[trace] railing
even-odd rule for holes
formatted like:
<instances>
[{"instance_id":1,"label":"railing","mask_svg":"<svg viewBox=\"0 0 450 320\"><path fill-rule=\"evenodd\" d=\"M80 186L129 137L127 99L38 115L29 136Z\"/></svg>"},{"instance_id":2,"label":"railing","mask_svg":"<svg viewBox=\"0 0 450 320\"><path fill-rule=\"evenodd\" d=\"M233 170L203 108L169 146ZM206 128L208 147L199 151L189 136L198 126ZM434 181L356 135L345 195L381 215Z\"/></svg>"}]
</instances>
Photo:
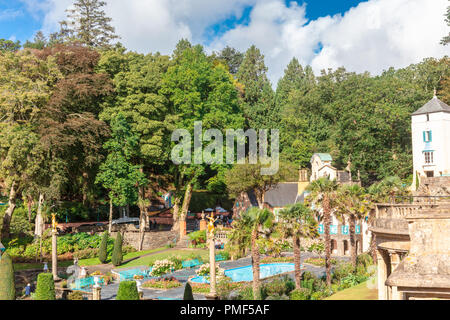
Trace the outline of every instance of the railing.
<instances>
[{"instance_id":1,"label":"railing","mask_svg":"<svg viewBox=\"0 0 450 320\"><path fill-rule=\"evenodd\" d=\"M215 238L224 242L228 241L228 235L230 232L231 231L220 229L216 229L215 234Z\"/></svg>"}]
</instances>

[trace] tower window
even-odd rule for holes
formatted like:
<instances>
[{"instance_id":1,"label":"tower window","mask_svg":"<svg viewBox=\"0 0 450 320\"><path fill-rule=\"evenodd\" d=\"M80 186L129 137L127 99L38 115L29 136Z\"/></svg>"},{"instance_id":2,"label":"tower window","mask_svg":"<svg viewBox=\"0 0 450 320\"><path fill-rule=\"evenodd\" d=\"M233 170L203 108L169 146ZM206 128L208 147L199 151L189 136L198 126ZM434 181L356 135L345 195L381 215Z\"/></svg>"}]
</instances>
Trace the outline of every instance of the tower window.
<instances>
[{"instance_id":1,"label":"tower window","mask_svg":"<svg viewBox=\"0 0 450 320\"><path fill-rule=\"evenodd\" d=\"M427 120L427 121L431 121L430 120L429 114L426 114Z\"/></svg>"},{"instance_id":2,"label":"tower window","mask_svg":"<svg viewBox=\"0 0 450 320\"><path fill-rule=\"evenodd\" d=\"M424 142L431 142L432 140L432 131L430 130L428 131L424 131L423 134L423 138Z\"/></svg>"},{"instance_id":3,"label":"tower window","mask_svg":"<svg viewBox=\"0 0 450 320\"><path fill-rule=\"evenodd\" d=\"M430 151L426 151L428 152L424 152L425 162L425 164L433 164L434 162L434 152Z\"/></svg>"}]
</instances>

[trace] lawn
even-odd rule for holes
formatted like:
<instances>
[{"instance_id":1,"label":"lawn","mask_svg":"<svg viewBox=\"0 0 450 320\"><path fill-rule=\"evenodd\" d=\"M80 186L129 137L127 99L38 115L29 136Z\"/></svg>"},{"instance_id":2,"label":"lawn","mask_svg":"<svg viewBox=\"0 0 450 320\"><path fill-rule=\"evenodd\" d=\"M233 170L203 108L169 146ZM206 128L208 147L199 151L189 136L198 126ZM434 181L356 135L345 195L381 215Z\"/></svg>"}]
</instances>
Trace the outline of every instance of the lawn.
<instances>
[{"instance_id":1,"label":"lawn","mask_svg":"<svg viewBox=\"0 0 450 320\"><path fill-rule=\"evenodd\" d=\"M378 300L378 289L369 289L366 281L354 287L347 289L341 291L323 300Z\"/></svg>"},{"instance_id":2,"label":"lawn","mask_svg":"<svg viewBox=\"0 0 450 320\"><path fill-rule=\"evenodd\" d=\"M165 250L168 249L165 247L160 247L162 248L158 248L150 250L136 252L132 252L127 254L123 256L123 261L124 261L141 256L152 253ZM98 258L91 258L89 259L85 259L79 260L79 265L82 266L90 266L97 265L101 264L101 263ZM109 259L106 263L110 263Z\"/></svg>"},{"instance_id":3,"label":"lawn","mask_svg":"<svg viewBox=\"0 0 450 320\"><path fill-rule=\"evenodd\" d=\"M43 269L44 265L43 263L14 263L14 270L17 271L35 269ZM162 247L155 249L137 252L127 253L129 254L124 255L123 260L125 261L134 258L142 256L148 254L160 251L166 250L166 247ZM81 259L78 264L81 266L92 266L102 264L97 258L91 258L89 259ZM73 265L73 261L71 260L69 261L62 261L58 262L58 267L67 267ZM48 267L51 268L51 261L47 261L48 263ZM109 262L111 261L106 261Z\"/></svg>"},{"instance_id":4,"label":"lawn","mask_svg":"<svg viewBox=\"0 0 450 320\"><path fill-rule=\"evenodd\" d=\"M206 249L181 250L176 249L172 249L167 251L144 257L131 261L120 266L119 268L124 268L142 266L147 266L157 260L161 260L166 259L172 256L176 256L181 258L183 260L188 260L194 256L200 256L204 261L208 261L209 257L209 251Z\"/></svg>"}]
</instances>

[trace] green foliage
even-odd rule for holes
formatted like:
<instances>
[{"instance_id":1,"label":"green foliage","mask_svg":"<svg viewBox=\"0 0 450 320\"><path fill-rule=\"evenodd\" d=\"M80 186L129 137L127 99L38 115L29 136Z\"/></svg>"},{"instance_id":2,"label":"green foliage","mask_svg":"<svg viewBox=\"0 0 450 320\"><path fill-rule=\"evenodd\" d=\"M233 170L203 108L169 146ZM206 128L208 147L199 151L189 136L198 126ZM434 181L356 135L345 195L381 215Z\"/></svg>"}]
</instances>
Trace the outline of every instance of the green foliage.
<instances>
[{"instance_id":1,"label":"green foliage","mask_svg":"<svg viewBox=\"0 0 450 320\"><path fill-rule=\"evenodd\" d=\"M123 281L121 282L120 282L116 298L116 300L140 300L139 295L137 288L136 282L134 281Z\"/></svg>"},{"instance_id":2,"label":"green foliage","mask_svg":"<svg viewBox=\"0 0 450 320\"><path fill-rule=\"evenodd\" d=\"M190 239L192 244L195 246L199 244L205 244L206 242L206 230L200 231L202 230L199 230L188 234L189 239Z\"/></svg>"},{"instance_id":3,"label":"green foliage","mask_svg":"<svg viewBox=\"0 0 450 320\"><path fill-rule=\"evenodd\" d=\"M102 237L102 239L99 250L99 258L100 262L104 264L107 260L108 253L107 252L108 240L109 236L108 231L105 231Z\"/></svg>"},{"instance_id":4,"label":"green foliage","mask_svg":"<svg viewBox=\"0 0 450 320\"><path fill-rule=\"evenodd\" d=\"M183 300L194 300L193 294L192 292L192 288L189 282L187 282L185 286L185 288L183 296Z\"/></svg>"},{"instance_id":5,"label":"green foliage","mask_svg":"<svg viewBox=\"0 0 450 320\"><path fill-rule=\"evenodd\" d=\"M13 40L0 39L0 52L14 52L18 51L21 47L20 41L15 41L17 42L11 41Z\"/></svg>"},{"instance_id":6,"label":"green foliage","mask_svg":"<svg viewBox=\"0 0 450 320\"><path fill-rule=\"evenodd\" d=\"M83 298L83 294L79 291L75 291L68 294L68 300L84 300Z\"/></svg>"},{"instance_id":7,"label":"green foliage","mask_svg":"<svg viewBox=\"0 0 450 320\"><path fill-rule=\"evenodd\" d=\"M301 289L296 289L290 292L290 300L309 300L311 296L310 292L311 291L305 288L299 288Z\"/></svg>"},{"instance_id":8,"label":"green foliage","mask_svg":"<svg viewBox=\"0 0 450 320\"><path fill-rule=\"evenodd\" d=\"M38 275L37 282L36 292L35 293L34 300L56 300L55 291L54 281L53 276L51 273L42 273Z\"/></svg>"},{"instance_id":9,"label":"green foliage","mask_svg":"<svg viewBox=\"0 0 450 320\"><path fill-rule=\"evenodd\" d=\"M82 43L85 45L98 48L107 48L111 46L111 42L119 37L115 33L115 28L110 25L112 19L107 17L103 8L106 4L106 2L99 0L92 0L88 1L76 0L72 5L72 7L66 11L67 15L67 20L61 22L61 31L59 32L59 36L64 38L65 41L77 41Z\"/></svg>"},{"instance_id":10,"label":"green foliage","mask_svg":"<svg viewBox=\"0 0 450 320\"><path fill-rule=\"evenodd\" d=\"M115 240L114 245L112 257L111 261L114 266L116 266L116 267L121 265L123 260L122 243L122 236L120 232L118 232Z\"/></svg>"},{"instance_id":11,"label":"green foliage","mask_svg":"<svg viewBox=\"0 0 450 320\"><path fill-rule=\"evenodd\" d=\"M362 266L367 269L370 266L374 264L373 260L371 255L367 253L362 254L358 255L357 260L357 266L363 265Z\"/></svg>"},{"instance_id":12,"label":"green foliage","mask_svg":"<svg viewBox=\"0 0 450 320\"><path fill-rule=\"evenodd\" d=\"M3 253L0 259L0 300L15 300L15 288L14 271L11 257L7 253Z\"/></svg>"},{"instance_id":13,"label":"green foliage","mask_svg":"<svg viewBox=\"0 0 450 320\"><path fill-rule=\"evenodd\" d=\"M141 170L142 166L133 164L132 160L138 151L138 136L132 130L123 113L119 113L111 122L112 132L112 138L105 143L104 147L109 153L105 162L101 165L96 180L97 183L101 183L105 188L109 190L109 195L112 200L114 205L121 206L137 203L138 197L138 190L136 186L142 186L146 184L147 180Z\"/></svg>"},{"instance_id":14,"label":"green foliage","mask_svg":"<svg viewBox=\"0 0 450 320\"><path fill-rule=\"evenodd\" d=\"M289 295L291 291L295 289L295 282L287 276L281 277L276 277L264 283L261 289L262 295L262 299L266 299L267 297L271 297L278 296L280 297L284 295Z\"/></svg>"},{"instance_id":15,"label":"green foliage","mask_svg":"<svg viewBox=\"0 0 450 320\"><path fill-rule=\"evenodd\" d=\"M343 262L339 262L335 268L333 274L333 278L339 281L347 276L347 275L352 274L354 273L355 269L351 263Z\"/></svg>"},{"instance_id":16,"label":"green foliage","mask_svg":"<svg viewBox=\"0 0 450 320\"><path fill-rule=\"evenodd\" d=\"M267 77L267 68L264 62L264 58L259 49L252 45L247 51L236 75L239 82L243 87L243 93L241 97L241 103L243 112L249 127L254 129L273 128L278 124L279 115L275 112L274 103L274 94L270 82Z\"/></svg>"}]
</instances>

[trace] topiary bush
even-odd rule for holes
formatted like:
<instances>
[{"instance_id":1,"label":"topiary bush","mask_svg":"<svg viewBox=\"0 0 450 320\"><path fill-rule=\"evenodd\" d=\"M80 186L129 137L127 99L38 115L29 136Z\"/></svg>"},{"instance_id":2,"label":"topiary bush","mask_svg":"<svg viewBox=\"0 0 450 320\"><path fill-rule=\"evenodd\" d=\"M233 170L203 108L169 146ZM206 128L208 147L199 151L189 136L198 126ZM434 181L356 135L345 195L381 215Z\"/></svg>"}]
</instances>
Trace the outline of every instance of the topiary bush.
<instances>
[{"instance_id":1,"label":"topiary bush","mask_svg":"<svg viewBox=\"0 0 450 320\"><path fill-rule=\"evenodd\" d=\"M121 265L123 260L122 243L122 236L120 232L118 232L115 240L112 257L111 261L114 266L119 266Z\"/></svg>"},{"instance_id":2,"label":"topiary bush","mask_svg":"<svg viewBox=\"0 0 450 320\"><path fill-rule=\"evenodd\" d=\"M108 245L108 240L109 236L108 231L105 231L102 237L102 239L99 250L99 255L98 257L101 263L106 263L108 255L107 249Z\"/></svg>"},{"instance_id":3,"label":"topiary bush","mask_svg":"<svg viewBox=\"0 0 450 320\"><path fill-rule=\"evenodd\" d=\"M36 291L34 297L35 300L56 300L55 291L54 281L53 276L51 273L42 273L38 275Z\"/></svg>"},{"instance_id":4,"label":"topiary bush","mask_svg":"<svg viewBox=\"0 0 450 320\"><path fill-rule=\"evenodd\" d=\"M296 289L290 292L290 300L309 300L311 295L311 291L305 288L300 288L302 289Z\"/></svg>"},{"instance_id":5,"label":"topiary bush","mask_svg":"<svg viewBox=\"0 0 450 320\"><path fill-rule=\"evenodd\" d=\"M183 300L194 300L193 294L192 292L192 288L189 282L187 284L186 282L183 298Z\"/></svg>"},{"instance_id":6,"label":"topiary bush","mask_svg":"<svg viewBox=\"0 0 450 320\"><path fill-rule=\"evenodd\" d=\"M117 292L116 300L140 300L139 295L137 288L136 282L134 281L121 281L119 285L118 294Z\"/></svg>"},{"instance_id":7,"label":"topiary bush","mask_svg":"<svg viewBox=\"0 0 450 320\"><path fill-rule=\"evenodd\" d=\"M14 271L11 257L6 253L1 256L0 265L0 300L15 300L15 290L14 275Z\"/></svg>"}]
</instances>

